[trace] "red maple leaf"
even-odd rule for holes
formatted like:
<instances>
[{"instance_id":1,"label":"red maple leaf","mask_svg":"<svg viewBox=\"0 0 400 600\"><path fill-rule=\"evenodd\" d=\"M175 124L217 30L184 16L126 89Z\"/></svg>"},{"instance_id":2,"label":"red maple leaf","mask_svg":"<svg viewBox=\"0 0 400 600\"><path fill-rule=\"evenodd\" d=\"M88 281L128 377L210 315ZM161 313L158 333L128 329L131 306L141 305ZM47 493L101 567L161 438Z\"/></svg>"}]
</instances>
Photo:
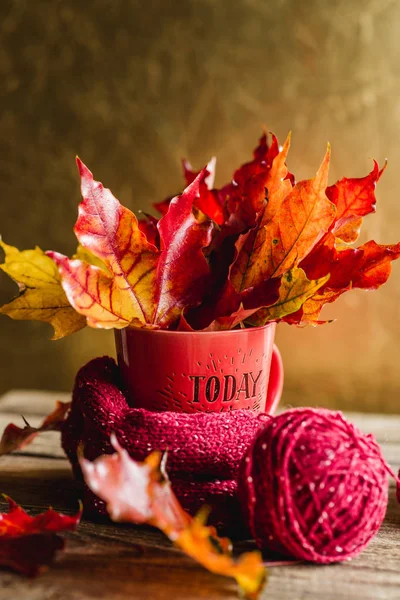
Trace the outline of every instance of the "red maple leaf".
<instances>
[{"instance_id":1,"label":"red maple leaf","mask_svg":"<svg viewBox=\"0 0 400 600\"><path fill-rule=\"evenodd\" d=\"M5 496L9 505L9 512L0 514L0 565L13 569L29 577L33 577L48 566L53 559L57 550L63 549L64 541L58 534L59 532L76 529L81 517L82 512L81 508L76 515L71 516L56 512L51 508L45 512L33 517L29 515L9 497Z\"/></svg>"}]
</instances>

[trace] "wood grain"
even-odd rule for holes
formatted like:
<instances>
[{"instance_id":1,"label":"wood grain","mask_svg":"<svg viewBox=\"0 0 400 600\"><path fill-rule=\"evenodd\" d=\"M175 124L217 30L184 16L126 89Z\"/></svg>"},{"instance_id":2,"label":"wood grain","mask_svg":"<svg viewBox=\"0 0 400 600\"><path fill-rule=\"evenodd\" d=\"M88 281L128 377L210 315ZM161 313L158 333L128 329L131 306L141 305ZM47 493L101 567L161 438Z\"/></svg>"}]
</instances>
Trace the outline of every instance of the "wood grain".
<instances>
[{"instance_id":1,"label":"wood grain","mask_svg":"<svg viewBox=\"0 0 400 600\"><path fill-rule=\"evenodd\" d=\"M150 528L118 525L107 522L82 521L77 532L67 534L67 547L48 571L36 580L30 581L5 570L0 571L0 600L81 600L98 599L117 600L131 598L147 600L170 599L184 600L237 598L235 583L207 572L172 546L162 534ZM391 485L388 513L380 532L365 551L355 560L339 565L323 567L301 564L285 567L277 566L269 568L269 580L262 599L294 600L398 600L400 585L400 508L395 498L395 487ZM76 510L81 486L73 480L68 463L60 454L57 439L43 435L40 444L33 444L22 453L0 458L0 490L12 496L15 500L34 513L42 510L51 504L54 508L68 512ZM364 431L374 433L393 467L400 463L400 417L352 413L346 415ZM21 413L33 421L52 409L56 399L67 400L59 395L13 392L0 401L0 428L11 419L15 421ZM252 542L240 542L235 545L235 551L253 548ZM266 555L266 560L273 560L273 556Z\"/></svg>"}]
</instances>

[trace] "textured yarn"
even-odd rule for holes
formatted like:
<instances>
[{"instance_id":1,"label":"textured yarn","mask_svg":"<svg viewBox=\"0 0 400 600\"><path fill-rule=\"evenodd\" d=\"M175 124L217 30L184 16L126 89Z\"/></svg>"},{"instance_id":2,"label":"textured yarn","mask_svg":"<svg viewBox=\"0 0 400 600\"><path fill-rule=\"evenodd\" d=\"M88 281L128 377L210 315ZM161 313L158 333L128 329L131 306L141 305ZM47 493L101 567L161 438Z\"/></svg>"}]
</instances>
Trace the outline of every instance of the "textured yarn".
<instances>
[{"instance_id":1,"label":"textured yarn","mask_svg":"<svg viewBox=\"0 0 400 600\"><path fill-rule=\"evenodd\" d=\"M267 423L254 440L241 464L238 491L243 511L251 532L259 547L273 550L282 554L313 562L328 563L342 561L355 556L365 547L380 527L387 509L388 486L388 474L393 474L385 462L380 449L373 436L363 434L345 419L341 413L321 409L316 410L304 408L287 411Z\"/></svg>"},{"instance_id":2,"label":"textured yarn","mask_svg":"<svg viewBox=\"0 0 400 600\"><path fill-rule=\"evenodd\" d=\"M193 514L206 503L211 509L210 522L226 530L245 530L236 493L238 469L242 458L258 430L272 418L265 415L256 415L249 411L235 411L223 413L201 413L189 414L169 412L154 412L129 407L121 390L118 367L111 358L105 357L93 360L81 369L76 377L71 410L62 431L62 444L77 476L81 476L77 458L77 446L83 442L85 457L92 460L101 455L114 452L109 441L110 433L116 433L119 442L135 460L143 461L152 450L168 451L167 468L175 493L186 510ZM104 503L97 498L86 487L84 498L85 514L100 515L106 514Z\"/></svg>"}]
</instances>

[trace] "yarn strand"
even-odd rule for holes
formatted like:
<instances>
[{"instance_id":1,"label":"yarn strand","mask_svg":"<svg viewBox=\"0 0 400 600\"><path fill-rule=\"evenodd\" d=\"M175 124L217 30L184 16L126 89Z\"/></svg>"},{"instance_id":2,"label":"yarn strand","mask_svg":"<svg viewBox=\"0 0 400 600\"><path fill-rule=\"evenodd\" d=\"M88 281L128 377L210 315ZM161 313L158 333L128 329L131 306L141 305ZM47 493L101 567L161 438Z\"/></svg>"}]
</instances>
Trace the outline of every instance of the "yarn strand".
<instances>
[{"instance_id":1,"label":"yarn strand","mask_svg":"<svg viewBox=\"0 0 400 600\"><path fill-rule=\"evenodd\" d=\"M322 409L303 408L290 410L276 417L257 434L242 463L239 478L239 497L251 531L259 546L296 558L325 564L349 559L357 554L367 545L382 523L387 505L389 475L398 479L384 459L380 448L372 435L365 435L345 419L341 413Z\"/></svg>"}]
</instances>

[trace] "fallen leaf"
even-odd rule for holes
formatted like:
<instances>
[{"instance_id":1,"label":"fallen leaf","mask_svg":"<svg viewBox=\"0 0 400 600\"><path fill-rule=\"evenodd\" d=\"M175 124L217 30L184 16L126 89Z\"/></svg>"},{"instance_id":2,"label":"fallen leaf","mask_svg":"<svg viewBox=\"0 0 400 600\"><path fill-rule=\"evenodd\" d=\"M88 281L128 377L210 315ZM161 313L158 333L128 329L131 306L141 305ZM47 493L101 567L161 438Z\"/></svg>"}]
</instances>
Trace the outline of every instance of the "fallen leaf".
<instances>
[{"instance_id":1,"label":"fallen leaf","mask_svg":"<svg viewBox=\"0 0 400 600\"><path fill-rule=\"evenodd\" d=\"M51 324L54 330L53 341L82 329L86 324L85 319L75 311L69 302L61 284L61 280L56 264L38 246L34 249L21 251L14 247L6 244L0 240L0 245L5 253L5 261L0 268L18 284L20 295L0 308L0 313L5 314L16 320L36 320Z\"/></svg>"},{"instance_id":2,"label":"fallen leaf","mask_svg":"<svg viewBox=\"0 0 400 600\"><path fill-rule=\"evenodd\" d=\"M10 568L29 577L33 577L46 568L52 561L56 552L64 547L64 540L58 534L59 532L76 529L81 517L82 512L81 508L76 515L71 516L56 512L51 508L45 512L34 517L30 516L9 497L4 496L9 504L9 513L0 513L0 565Z\"/></svg>"},{"instance_id":3,"label":"fallen leaf","mask_svg":"<svg viewBox=\"0 0 400 600\"><path fill-rule=\"evenodd\" d=\"M23 448L32 442L35 437L40 433L50 431L60 431L63 423L72 403L64 403L57 400L55 410L45 418L40 426L36 428L31 426L24 420L26 424L25 427L21 428L12 423L5 428L0 441L0 456L4 455Z\"/></svg>"},{"instance_id":4,"label":"fallen leaf","mask_svg":"<svg viewBox=\"0 0 400 600\"><path fill-rule=\"evenodd\" d=\"M160 453L153 453L142 463L134 462L118 443L116 437L112 435L111 442L116 452L111 455L105 455L91 462L81 456L80 463L86 483L92 491L107 503L107 509L112 520L152 525L163 531L174 544L210 571L236 579L243 594L248 598L257 598L264 584L266 571L263 566L261 554L257 551L244 554L237 559L232 558L231 543L227 538L218 538L214 528L206 525L206 510L193 518L183 510L172 490L171 485L165 472L165 465Z\"/></svg>"}]
</instances>

